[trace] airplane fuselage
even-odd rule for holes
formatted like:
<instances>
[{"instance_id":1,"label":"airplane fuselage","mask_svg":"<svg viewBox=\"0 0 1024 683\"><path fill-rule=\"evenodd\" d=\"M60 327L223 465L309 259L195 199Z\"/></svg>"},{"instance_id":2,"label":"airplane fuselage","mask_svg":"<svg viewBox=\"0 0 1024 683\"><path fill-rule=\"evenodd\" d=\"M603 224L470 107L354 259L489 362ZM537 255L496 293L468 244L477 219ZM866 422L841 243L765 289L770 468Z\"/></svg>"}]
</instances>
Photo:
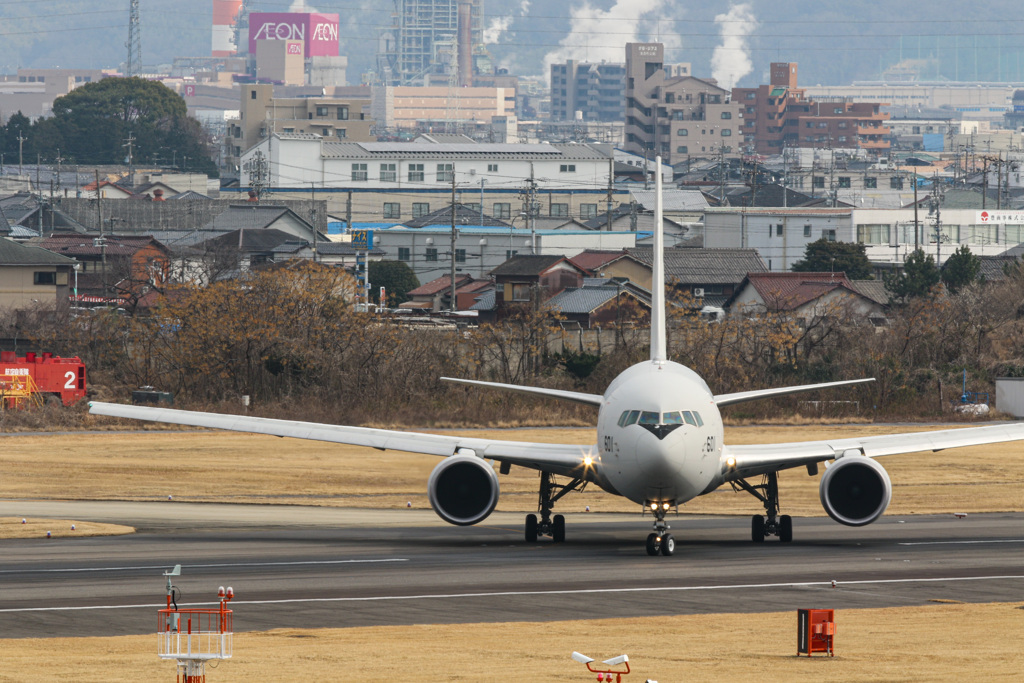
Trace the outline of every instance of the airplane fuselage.
<instances>
[{"instance_id":1,"label":"airplane fuselage","mask_svg":"<svg viewBox=\"0 0 1024 683\"><path fill-rule=\"evenodd\" d=\"M640 504L665 503L680 505L722 484L722 452L723 430L721 415L708 386L695 372L678 363L645 361L626 369L609 385L600 408L597 427L599 458L595 465L595 479L599 485Z\"/></svg>"}]
</instances>

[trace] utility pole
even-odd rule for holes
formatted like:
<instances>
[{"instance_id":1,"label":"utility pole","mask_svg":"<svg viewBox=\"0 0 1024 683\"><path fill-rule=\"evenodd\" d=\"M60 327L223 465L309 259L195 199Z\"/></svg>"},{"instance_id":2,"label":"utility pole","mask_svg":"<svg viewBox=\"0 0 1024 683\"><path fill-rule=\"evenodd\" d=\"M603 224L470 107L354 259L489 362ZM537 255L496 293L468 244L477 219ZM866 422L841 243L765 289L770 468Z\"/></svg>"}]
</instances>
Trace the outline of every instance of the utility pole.
<instances>
[{"instance_id":1,"label":"utility pole","mask_svg":"<svg viewBox=\"0 0 1024 683\"><path fill-rule=\"evenodd\" d=\"M313 228L313 262L316 263L318 255L318 238L317 215L315 201L315 184L311 182L311 221ZM381 306L383 306L385 302L381 302Z\"/></svg>"},{"instance_id":2,"label":"utility pole","mask_svg":"<svg viewBox=\"0 0 1024 683\"><path fill-rule=\"evenodd\" d=\"M130 186L134 187L133 166L133 144L135 139L130 131L126 142L122 147L127 147L128 153L128 182Z\"/></svg>"},{"instance_id":3,"label":"utility pole","mask_svg":"<svg viewBox=\"0 0 1024 683\"><path fill-rule=\"evenodd\" d=\"M96 169L95 174L97 209L98 222L100 235L98 239L94 241L95 246L99 246L101 250L102 287L102 296L105 297L107 292L106 285L106 253L105 244L106 240L104 235L102 205L102 199L98 169Z\"/></svg>"},{"instance_id":4,"label":"utility pole","mask_svg":"<svg viewBox=\"0 0 1024 683\"><path fill-rule=\"evenodd\" d=\"M19 175L23 175L23 143L28 139L23 136L22 131L20 131L17 139L19 143Z\"/></svg>"},{"instance_id":5,"label":"utility pole","mask_svg":"<svg viewBox=\"0 0 1024 683\"><path fill-rule=\"evenodd\" d=\"M62 165L63 159L60 154L60 150L58 147L57 151L57 155L55 160L57 163L57 181L56 183L58 195L60 194L62 186L61 173L62 175Z\"/></svg>"},{"instance_id":6,"label":"utility pole","mask_svg":"<svg viewBox=\"0 0 1024 683\"><path fill-rule=\"evenodd\" d=\"M454 170L451 179L451 214L450 261L450 310L453 312L457 310L456 289L456 245L457 241L456 218L456 184Z\"/></svg>"},{"instance_id":7,"label":"utility pole","mask_svg":"<svg viewBox=\"0 0 1024 683\"><path fill-rule=\"evenodd\" d=\"M614 152L613 155L609 160L609 175L607 191L607 201L606 228L608 232L612 231L612 215L613 193L614 169ZM532 165L531 167L531 179L532 177ZM646 158L646 148L645 150L645 160ZM646 169L645 171L645 179L646 177Z\"/></svg>"}]
</instances>

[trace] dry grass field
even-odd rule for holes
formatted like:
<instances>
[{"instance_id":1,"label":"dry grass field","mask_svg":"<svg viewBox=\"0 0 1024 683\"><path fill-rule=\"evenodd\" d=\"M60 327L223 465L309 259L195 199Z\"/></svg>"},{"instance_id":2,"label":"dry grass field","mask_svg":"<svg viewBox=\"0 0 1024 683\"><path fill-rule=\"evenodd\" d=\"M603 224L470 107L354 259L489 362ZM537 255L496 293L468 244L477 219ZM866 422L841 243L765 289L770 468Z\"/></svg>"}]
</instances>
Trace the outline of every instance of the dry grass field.
<instances>
[{"instance_id":1,"label":"dry grass field","mask_svg":"<svg viewBox=\"0 0 1024 683\"><path fill-rule=\"evenodd\" d=\"M256 681L457 681L469 683L497 681L593 681L596 677L569 657L574 649L600 660L628 653L633 671L623 682L735 681L745 679L770 682L809 681L1019 681L1024 670L1024 610L1019 603L985 605L935 604L926 607L839 611L836 615L835 657L796 657L795 613L705 615L533 623L434 625L308 630L286 630L235 634L234 658L206 671L208 683L232 683ZM154 635L108 638L0 640L0 681L66 681L105 683L113 681L174 681L174 664L158 660Z\"/></svg>"},{"instance_id":2,"label":"dry grass field","mask_svg":"<svg viewBox=\"0 0 1024 683\"><path fill-rule=\"evenodd\" d=\"M11 538L38 538L50 533L52 538L119 535L133 533L135 529L128 526L85 521L25 518L0 517L0 539Z\"/></svg>"},{"instance_id":3,"label":"dry grass field","mask_svg":"<svg viewBox=\"0 0 1024 683\"><path fill-rule=\"evenodd\" d=\"M236 635L234 659L206 672L211 683L273 679L289 681L584 681L596 678L568 657L573 648L601 660L627 652L635 672L623 681L712 681L754 677L766 681L871 681L1020 680L1024 664L1024 609L1018 604L934 604L926 607L843 611L837 614L836 658L795 658L794 613L735 614L596 620L576 622L433 625L245 633ZM90 499L216 501L356 507L427 507L425 484L435 457L234 433L153 431L132 433L0 436L0 495L6 498ZM1006 444L884 458L895 488L890 514L973 512L1024 510L1024 445ZM104 681L173 680L174 665L158 660L154 636L0 640L0 681ZM836 426L727 427L728 443L778 442L921 429L912 427ZM783 511L795 515L823 515L817 496L818 480L799 468L781 476ZM760 505L750 496L723 490L688 503L683 514L751 514ZM533 510L536 499L536 473L516 468L502 480L501 510ZM508 431L472 431L473 435L516 440L591 443L595 432L585 429L521 429ZM636 511L633 505L593 489L563 500L559 511ZM21 526L20 519L0 524L0 536ZM45 520L37 524L70 526L70 521Z\"/></svg>"},{"instance_id":4,"label":"dry grass field","mask_svg":"<svg viewBox=\"0 0 1024 683\"><path fill-rule=\"evenodd\" d=\"M1 495L8 498L147 500L215 501L353 507L398 508L411 502L415 508L428 509L425 486L436 457L266 436L210 431L180 432L144 431L128 433L78 433L52 436L0 435ZM1011 443L889 457L881 460L892 478L894 492L889 514L1024 511L1024 443ZM858 425L727 427L727 443L780 442L926 429L921 427ZM800 516L824 515L818 497L818 477L809 477L803 467L780 474L781 504L785 513ZM761 510L754 497L726 488L688 503L680 511L685 514L750 514ZM531 511L536 507L537 473L514 467L510 475L501 477L500 511ZM531 441L590 444L597 438L591 429L474 430L472 436ZM559 512L570 513L582 510L636 512L636 505L604 493L595 487L567 497L558 505Z\"/></svg>"}]
</instances>

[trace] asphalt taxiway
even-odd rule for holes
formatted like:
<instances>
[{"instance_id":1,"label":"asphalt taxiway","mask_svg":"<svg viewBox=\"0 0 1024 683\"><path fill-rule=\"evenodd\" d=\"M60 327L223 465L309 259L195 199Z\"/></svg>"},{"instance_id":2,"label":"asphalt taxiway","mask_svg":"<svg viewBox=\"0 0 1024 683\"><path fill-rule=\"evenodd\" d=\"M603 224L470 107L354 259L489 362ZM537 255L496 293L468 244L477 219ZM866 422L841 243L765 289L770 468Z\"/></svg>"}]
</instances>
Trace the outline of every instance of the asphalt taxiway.
<instances>
[{"instance_id":1,"label":"asphalt taxiway","mask_svg":"<svg viewBox=\"0 0 1024 683\"><path fill-rule=\"evenodd\" d=\"M649 516L568 514L566 544L524 543L521 514L497 513L476 527L452 527L425 510L362 510L289 506L2 500L0 516L89 520L135 525L137 534L111 537L0 540L0 638L140 634L153 632L165 596L163 572L181 563L179 605L213 604L218 586L234 587L235 630L472 622L532 621L723 612L764 612L810 607L834 609L918 605L931 601L1012 602L1024 600L1024 513L953 516L887 516L865 528L845 528L826 518L794 519L794 542L751 544L748 517L669 517L677 545L674 557L647 557L642 543L651 526Z\"/></svg>"}]
</instances>

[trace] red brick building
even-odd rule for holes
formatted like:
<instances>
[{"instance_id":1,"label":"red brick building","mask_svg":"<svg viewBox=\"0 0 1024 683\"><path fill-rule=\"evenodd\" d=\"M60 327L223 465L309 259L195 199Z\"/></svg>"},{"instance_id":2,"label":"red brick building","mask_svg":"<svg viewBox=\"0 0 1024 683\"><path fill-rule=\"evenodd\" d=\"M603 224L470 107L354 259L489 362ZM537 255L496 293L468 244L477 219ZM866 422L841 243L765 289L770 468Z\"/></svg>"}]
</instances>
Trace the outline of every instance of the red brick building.
<instances>
[{"instance_id":1,"label":"red brick building","mask_svg":"<svg viewBox=\"0 0 1024 683\"><path fill-rule=\"evenodd\" d=\"M799 89L797 63L780 63L770 65L770 84L751 88L733 88L732 101L742 107L742 133L745 147L759 154L781 154L785 147L848 149L865 149L873 156L885 156L889 150L888 131L884 123L890 114L881 112L882 103L854 103L842 98L808 99L803 89Z\"/></svg>"}]
</instances>

